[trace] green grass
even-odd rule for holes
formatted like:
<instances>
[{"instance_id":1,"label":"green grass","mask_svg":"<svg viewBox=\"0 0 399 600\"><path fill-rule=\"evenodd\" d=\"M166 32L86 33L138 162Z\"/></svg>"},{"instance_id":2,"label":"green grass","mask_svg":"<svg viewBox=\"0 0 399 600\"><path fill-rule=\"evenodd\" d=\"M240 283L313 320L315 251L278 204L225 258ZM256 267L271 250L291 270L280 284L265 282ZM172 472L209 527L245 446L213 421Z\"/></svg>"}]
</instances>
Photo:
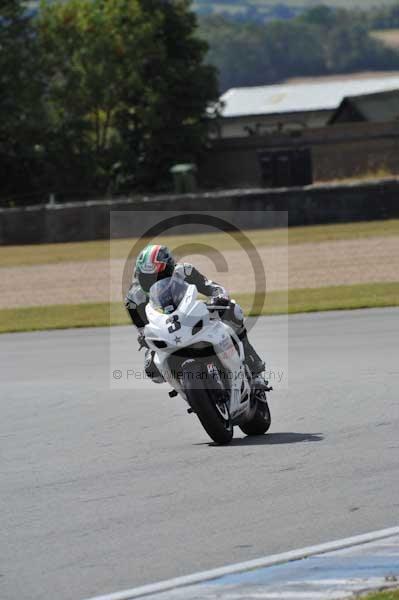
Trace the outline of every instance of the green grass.
<instances>
[{"instance_id":1,"label":"green grass","mask_svg":"<svg viewBox=\"0 0 399 600\"><path fill-rule=\"evenodd\" d=\"M111 252L113 258L126 258L137 240L133 239L107 240L71 243L16 246L0 246L0 267L12 267L16 266L70 262L90 261L109 258ZM293 244L366 238L378 236L382 237L399 235L399 220L382 221L313 226L295 227L287 229L253 230L244 232L256 247L280 245ZM230 235L223 233L172 236L146 241L154 243L166 243L173 249L183 245L194 244L205 244L220 251L238 248L237 242Z\"/></svg>"},{"instance_id":2,"label":"green grass","mask_svg":"<svg viewBox=\"0 0 399 600\"><path fill-rule=\"evenodd\" d=\"M4 309L0 310L0 333L11 332L62 329L85 327L93 327L108 326L110 323L110 308L109 304L98 304L58 305L9 309ZM122 314L125 320L114 324L124 324L126 321L126 315Z\"/></svg>"},{"instance_id":3,"label":"green grass","mask_svg":"<svg viewBox=\"0 0 399 600\"><path fill-rule=\"evenodd\" d=\"M393 590L381 592L373 593L369 595L360 597L364 600L399 600L399 589L395 589Z\"/></svg>"},{"instance_id":4,"label":"green grass","mask_svg":"<svg viewBox=\"0 0 399 600\"><path fill-rule=\"evenodd\" d=\"M291 290L288 294L284 292L273 292L268 294L265 306L260 310L250 311L253 304L253 296L249 294L241 294L233 295L236 300L241 303L246 314L259 314L266 315L289 314L321 311L399 306L399 283L390 283L329 287L324 288ZM10 332L104 326L129 324L130 320L121 302L109 304L105 303L95 304L65 305L11 309L0 310L0 333Z\"/></svg>"},{"instance_id":5,"label":"green grass","mask_svg":"<svg viewBox=\"0 0 399 600\"><path fill-rule=\"evenodd\" d=\"M273 292L268 294L266 304L261 314L269 315L286 313L290 314L337 310L351 310L356 309L399 306L399 282L391 283L361 284L346 286L339 286L310 289L295 289L288 292ZM237 299L242 305L247 314L254 314L258 311L250 312L253 297L246 295L237 295Z\"/></svg>"}]
</instances>

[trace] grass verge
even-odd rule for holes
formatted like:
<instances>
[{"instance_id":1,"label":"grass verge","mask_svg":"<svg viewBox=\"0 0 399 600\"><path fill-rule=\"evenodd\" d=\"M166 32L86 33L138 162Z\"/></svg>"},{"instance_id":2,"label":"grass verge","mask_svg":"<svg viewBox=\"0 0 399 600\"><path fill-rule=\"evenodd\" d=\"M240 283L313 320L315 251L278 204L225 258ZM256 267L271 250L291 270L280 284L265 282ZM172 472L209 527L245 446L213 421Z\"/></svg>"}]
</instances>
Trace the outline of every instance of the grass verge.
<instances>
[{"instance_id":1,"label":"grass verge","mask_svg":"<svg viewBox=\"0 0 399 600\"><path fill-rule=\"evenodd\" d=\"M399 306L399 282L395 283L388 283L291 290L288 294L284 292L272 292L267 295L265 306L259 308L259 298L254 299L252 294L233 294L234 298L241 304L246 314L257 315L269 315L301 313L334 310L344 310L368 308ZM102 303L98 304L59 305L0 310L0 333L86 327L96 327L114 325L124 325L130 322L122 303Z\"/></svg>"},{"instance_id":2,"label":"grass verge","mask_svg":"<svg viewBox=\"0 0 399 600\"><path fill-rule=\"evenodd\" d=\"M287 229L253 230L244 232L256 247L280 245L308 243L378 237L399 236L399 220L382 221L299 227L295 227ZM0 267L8 267L66 262L74 262L109 259L111 250L110 240L100 240L87 242L0 247ZM205 244L220 251L238 248L237 242L228 234L220 233L172 236L147 241L153 243L167 243L173 250L181 246L196 244ZM137 241L133 239L112 240L112 258L126 258Z\"/></svg>"},{"instance_id":3,"label":"grass verge","mask_svg":"<svg viewBox=\"0 0 399 600\"><path fill-rule=\"evenodd\" d=\"M395 589L391 590L380 592L373 593L369 595L358 597L363 599L364 600L399 600L399 589Z\"/></svg>"}]
</instances>

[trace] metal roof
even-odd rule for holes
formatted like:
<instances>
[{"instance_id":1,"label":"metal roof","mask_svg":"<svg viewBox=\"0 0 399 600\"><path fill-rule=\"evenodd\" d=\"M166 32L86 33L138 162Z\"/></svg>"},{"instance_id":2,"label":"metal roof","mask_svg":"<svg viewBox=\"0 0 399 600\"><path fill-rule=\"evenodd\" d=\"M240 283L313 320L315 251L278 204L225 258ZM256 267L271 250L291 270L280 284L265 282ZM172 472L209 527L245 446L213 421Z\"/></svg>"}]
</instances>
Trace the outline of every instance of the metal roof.
<instances>
[{"instance_id":1,"label":"metal roof","mask_svg":"<svg viewBox=\"0 0 399 600\"><path fill-rule=\"evenodd\" d=\"M353 98L348 98L348 100L354 104L367 121L381 122L393 120L399 118L399 90L392 91L378 94L367 95Z\"/></svg>"},{"instance_id":2,"label":"metal roof","mask_svg":"<svg viewBox=\"0 0 399 600\"><path fill-rule=\"evenodd\" d=\"M340 80L292 84L236 88L232 88L222 95L220 99L223 103L222 116L228 118L246 116L329 110L335 110L346 96L357 96L399 89L399 73L398 76L377 77L368 79Z\"/></svg>"}]
</instances>

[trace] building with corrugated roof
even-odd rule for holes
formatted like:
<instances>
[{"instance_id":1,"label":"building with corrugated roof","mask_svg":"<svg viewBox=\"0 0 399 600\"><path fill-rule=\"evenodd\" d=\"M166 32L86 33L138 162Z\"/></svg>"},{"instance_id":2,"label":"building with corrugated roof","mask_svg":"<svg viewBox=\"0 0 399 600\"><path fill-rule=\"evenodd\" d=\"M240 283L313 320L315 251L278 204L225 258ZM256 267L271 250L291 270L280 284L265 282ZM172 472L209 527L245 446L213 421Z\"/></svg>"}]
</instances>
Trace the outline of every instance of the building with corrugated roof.
<instances>
[{"instance_id":1,"label":"building with corrugated roof","mask_svg":"<svg viewBox=\"0 0 399 600\"><path fill-rule=\"evenodd\" d=\"M329 124L361 122L382 122L395 121L399 119L399 90L392 91L382 92L345 97L339 106L329 119Z\"/></svg>"},{"instance_id":2,"label":"building with corrugated roof","mask_svg":"<svg viewBox=\"0 0 399 600\"><path fill-rule=\"evenodd\" d=\"M237 88L231 89L221 96L221 118L216 121L211 131L211 137L228 138L235 138L251 136L262 136L275 133L323 127L329 123L347 97L356 98L356 105L360 106L362 96L369 96L364 104L366 112L383 112L383 106L386 102L385 112L391 114L394 109L391 95L386 94L399 89L399 75L377 76L364 79L336 79L332 81L318 81L303 83ZM384 97L378 98L381 93Z\"/></svg>"}]
</instances>

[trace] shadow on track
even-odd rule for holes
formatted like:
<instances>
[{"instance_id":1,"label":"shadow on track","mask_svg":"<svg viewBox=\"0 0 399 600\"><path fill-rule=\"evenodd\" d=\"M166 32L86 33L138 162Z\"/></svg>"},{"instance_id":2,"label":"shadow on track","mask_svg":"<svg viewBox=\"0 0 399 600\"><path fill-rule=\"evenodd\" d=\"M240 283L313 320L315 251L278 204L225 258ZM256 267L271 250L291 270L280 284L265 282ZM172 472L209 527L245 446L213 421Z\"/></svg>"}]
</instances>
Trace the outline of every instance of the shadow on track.
<instances>
[{"instance_id":1,"label":"shadow on track","mask_svg":"<svg viewBox=\"0 0 399 600\"><path fill-rule=\"evenodd\" d=\"M241 438L234 438L228 447L241 446L256 446L263 445L288 444L310 442L320 442L324 440L324 435L320 433L306 433L284 432L277 433L273 433L257 436L248 436ZM204 442L193 445L220 446L213 442Z\"/></svg>"}]
</instances>

